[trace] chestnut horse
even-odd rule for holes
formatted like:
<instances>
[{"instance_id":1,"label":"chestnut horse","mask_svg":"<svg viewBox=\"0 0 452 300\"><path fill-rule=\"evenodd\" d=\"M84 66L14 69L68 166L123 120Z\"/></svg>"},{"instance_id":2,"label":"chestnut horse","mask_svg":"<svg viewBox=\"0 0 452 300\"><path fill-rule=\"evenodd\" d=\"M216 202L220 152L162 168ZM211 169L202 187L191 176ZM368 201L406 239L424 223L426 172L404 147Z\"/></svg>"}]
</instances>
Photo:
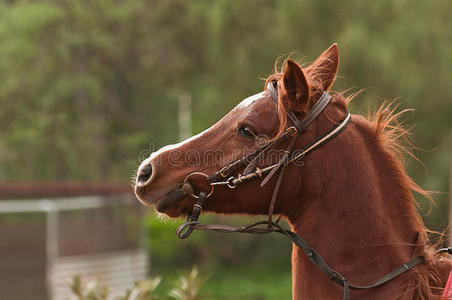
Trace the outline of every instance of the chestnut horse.
<instances>
[{"instance_id":1,"label":"chestnut horse","mask_svg":"<svg viewBox=\"0 0 452 300\"><path fill-rule=\"evenodd\" d=\"M292 230L318 252L329 265L355 285L367 285L378 280L402 264L420 255L425 261L378 288L350 291L351 299L439 299L452 266L449 260L437 254L430 244L426 229L416 207L412 192L420 193L428 197L427 193L413 182L404 169L400 156L402 149L397 139L407 133L397 120L401 113L395 113L391 106L383 105L374 115L367 118L354 114L347 127L321 147L310 152L297 163L284 164L285 172L281 179L274 175L267 184L261 186L262 179L256 178L232 189L226 185L217 185L204 204L203 210L216 213L264 215L268 213L270 204L274 205L273 211L287 220ZM310 65L303 69L295 61L287 60L281 72L276 72L267 79L265 91L245 99L212 127L181 143L167 146L152 154L139 167L135 187L136 195L142 203L155 205L158 211L172 217L191 214L195 200L189 195L213 189L203 176L193 176L190 181L195 191L188 193L176 193L188 175L197 172L211 175L226 165L260 148L263 142L279 141L271 147L278 155L268 152L265 159L256 165L257 170L279 161L290 142L277 139L298 121L288 118L288 111L301 122L335 81L338 67L338 49L335 43ZM309 260L300 247L293 245L292 257L293 299L340 299L344 288L331 280ZM304 149L337 126L348 116L347 106L350 99L339 93L334 93L329 102L296 138L292 149ZM277 102L268 90L268 82L276 82ZM276 184L279 188L275 202L271 199ZM244 166L232 175L243 173Z\"/></svg>"}]
</instances>

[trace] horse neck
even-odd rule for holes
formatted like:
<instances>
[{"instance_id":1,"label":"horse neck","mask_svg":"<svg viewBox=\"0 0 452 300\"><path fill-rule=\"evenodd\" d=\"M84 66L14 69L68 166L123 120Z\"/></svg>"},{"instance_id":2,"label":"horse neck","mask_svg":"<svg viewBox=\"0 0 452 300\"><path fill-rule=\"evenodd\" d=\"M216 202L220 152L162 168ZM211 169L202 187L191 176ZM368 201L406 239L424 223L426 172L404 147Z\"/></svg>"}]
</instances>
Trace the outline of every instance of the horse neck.
<instances>
[{"instance_id":1,"label":"horse neck","mask_svg":"<svg viewBox=\"0 0 452 300\"><path fill-rule=\"evenodd\" d=\"M326 261L331 267L345 276L351 284L366 285L374 282L401 264L422 252L424 234L422 222L415 209L409 186L405 179L405 173L391 153L385 150L369 132L363 132L363 128L355 121L342 135L342 139L332 140L330 149L338 149L332 154L328 155L326 149L311 155L312 166L306 174L308 183L314 184L308 189L315 191L305 196L301 196L308 188L304 187L299 196L303 203L309 203L309 207L304 207L304 212L289 217L293 231L303 237ZM293 289L294 299L302 299L315 295L323 299L340 298L343 289L330 280L309 261L299 248L294 247L292 256L293 272ZM374 291L368 291L367 297L373 296ZM345 145L343 141L353 141L351 145ZM391 283L390 287L397 288L397 284ZM310 165L309 158L306 165Z\"/></svg>"}]
</instances>

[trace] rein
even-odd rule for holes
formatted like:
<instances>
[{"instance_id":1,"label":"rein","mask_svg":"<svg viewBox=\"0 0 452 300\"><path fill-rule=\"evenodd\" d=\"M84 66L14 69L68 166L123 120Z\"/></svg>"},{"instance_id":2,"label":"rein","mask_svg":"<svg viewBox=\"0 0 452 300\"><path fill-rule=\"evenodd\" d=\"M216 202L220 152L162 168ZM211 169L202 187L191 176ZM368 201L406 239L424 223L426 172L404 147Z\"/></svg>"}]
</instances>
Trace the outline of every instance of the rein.
<instances>
[{"instance_id":1,"label":"rein","mask_svg":"<svg viewBox=\"0 0 452 300\"><path fill-rule=\"evenodd\" d=\"M190 196L196 200L191 213L187 216L187 221L178 227L177 236L181 239L188 238L194 230L212 230L217 232L226 233L266 234L274 232L284 235L304 252L311 262L315 265L332 280L344 288L343 299L348 300L350 289L357 290L363 290L375 288L381 286L402 274L425 262L423 256L418 256L401 265L372 284L365 286L359 286L348 283L345 277L330 267L318 253L309 246L307 242L294 232L284 228L279 224L280 216L273 222L273 212L278 192L283 179L286 166L291 163L299 162L309 153L319 148L340 134L351 121L351 116L348 111L345 119L336 125L332 129L304 148L292 152L293 147L300 136L311 122L321 113L331 100L331 95L325 91L314 105L307 113L301 122L292 111L288 110L287 115L293 124L275 139L242 158L227 165L212 175L196 172L190 174L186 177L182 186L177 192ZM279 174L273 192L268 213L268 219L241 227L215 224L202 224L198 222L199 217L206 199L213 194L216 185L225 185L232 189L248 181L265 176L260 186L264 186L279 169ZM289 140L288 145L281 159L275 164L261 168L257 167L260 159L274 147L280 143ZM194 195L192 187L188 179L193 176L204 176L211 187L210 192L201 191L198 195ZM269 82L266 89L270 94L273 100L277 102L279 97L275 86L276 82ZM452 255L452 247L437 250L437 253L447 252ZM235 176L232 174L243 168L243 173Z\"/></svg>"}]
</instances>

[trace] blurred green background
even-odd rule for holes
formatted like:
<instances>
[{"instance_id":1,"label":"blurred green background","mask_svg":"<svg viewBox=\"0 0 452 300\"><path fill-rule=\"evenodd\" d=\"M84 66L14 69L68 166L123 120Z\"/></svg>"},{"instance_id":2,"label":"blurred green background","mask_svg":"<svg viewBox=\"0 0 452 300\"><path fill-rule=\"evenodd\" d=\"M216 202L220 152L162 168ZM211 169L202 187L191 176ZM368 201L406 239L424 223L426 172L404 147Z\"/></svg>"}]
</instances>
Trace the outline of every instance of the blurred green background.
<instances>
[{"instance_id":1,"label":"blurred green background","mask_svg":"<svg viewBox=\"0 0 452 300\"><path fill-rule=\"evenodd\" d=\"M178 141L177 107L179 95L190 94L193 107L193 133L197 133L215 122L242 99L263 89L263 78L272 73L275 59L289 54L303 63L311 61L334 42L339 43L340 67L334 90L366 90L353 101L350 110L355 113L371 111L387 99L399 98L400 109L413 107L416 111L408 116L407 124L414 125L412 139L419 149L414 152L426 166L407 160L408 172L422 188L441 192L434 195L435 205L425 221L432 229L443 230L447 224L451 159L451 133L452 27L450 21L452 6L449 0L427 1L421 0L339 1L252 0L144 1L133 0L101 1L73 0L29 1L0 0L0 180L5 182L81 180L110 181L130 181L140 161L153 149ZM187 241L178 241L173 231L180 220L163 222L150 213L147 222L153 272L174 275L176 270L197 264L211 276L203 291L212 299L290 299L290 244L278 237L257 237L196 233ZM424 213L428 208L425 200L418 198ZM231 221L239 223L250 220L241 218Z\"/></svg>"}]
</instances>

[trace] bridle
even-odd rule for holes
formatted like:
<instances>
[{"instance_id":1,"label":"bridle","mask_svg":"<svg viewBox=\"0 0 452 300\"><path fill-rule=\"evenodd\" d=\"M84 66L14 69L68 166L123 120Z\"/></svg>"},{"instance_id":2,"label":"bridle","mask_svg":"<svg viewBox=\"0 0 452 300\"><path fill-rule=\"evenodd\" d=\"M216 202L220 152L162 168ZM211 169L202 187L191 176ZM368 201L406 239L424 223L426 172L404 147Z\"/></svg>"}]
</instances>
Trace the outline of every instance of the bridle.
<instances>
[{"instance_id":1,"label":"bridle","mask_svg":"<svg viewBox=\"0 0 452 300\"><path fill-rule=\"evenodd\" d=\"M241 158L225 166L210 176L201 172L195 172L188 175L185 179L180 191L196 199L192 212L187 218L187 222L180 226L178 233L179 238L186 238L191 234L194 229L199 229L198 218L205 200L210 197L213 193L215 186L224 185L232 189L240 185L257 178L264 178L259 186L263 187L279 169L279 174L273 191L268 213L268 230L272 231L273 225L273 213L277 195L283 179L286 166L291 163L295 163L299 162L309 153L317 149L334 138L344 130L351 121L351 114L347 112L346 117L329 131L304 148L293 151L291 150L300 136L306 129L309 125L325 108L331 100L331 95L325 91L306 114L301 122L292 110L287 110L287 117L294 124L283 131L279 136L263 145L250 154L245 155ZM277 163L264 167L259 167L258 164L274 147L285 141L289 141L286 149ZM203 176L210 185L211 189L202 200L203 191L195 196L188 180L193 176ZM279 99L279 94L277 90L277 81L272 81L267 83L266 90L270 95L272 100L278 103ZM231 175L244 168L243 172L236 175Z\"/></svg>"},{"instance_id":2,"label":"bridle","mask_svg":"<svg viewBox=\"0 0 452 300\"><path fill-rule=\"evenodd\" d=\"M178 192L190 196L196 200L191 213L187 216L187 221L177 228L177 234L180 239L188 238L194 230L211 230L224 233L233 233L264 234L275 232L285 235L289 240L300 248L314 264L332 280L344 288L343 300L349 299L349 289L364 290L378 287L388 282L418 265L424 263L424 257L418 256L403 264L369 286L359 286L348 283L344 276L330 267L318 253L313 249L297 234L282 227L279 223L280 217L273 221L273 212L279 189L283 179L286 166L291 163L299 162L308 154L326 144L340 134L351 121L351 114L347 112L346 117L326 133L304 148L292 151L295 143L308 126L325 108L331 100L331 95L325 91L301 121L296 116L294 112L287 110L287 116L294 125L289 127L275 139L265 144L253 152L225 166L210 176L201 172L193 172L186 177L182 186ZM279 169L279 174L274 187L266 221L262 221L241 227L213 224L202 224L198 222L199 217L206 199L213 194L216 185L225 185L232 189L251 180L258 178L263 178L260 187L264 186ZM264 167L259 167L258 163L271 149L284 141L289 141L283 155L277 163ZM203 176L211 187L209 192L202 191L196 196L188 179L195 176ZM277 81L267 83L267 91L275 102L280 101L277 89ZM452 254L452 247L437 250L438 253L445 252ZM244 167L243 174L232 175Z\"/></svg>"},{"instance_id":3,"label":"bridle","mask_svg":"<svg viewBox=\"0 0 452 300\"><path fill-rule=\"evenodd\" d=\"M279 174L273 192L268 213L268 226L271 230L272 224L274 207L279 189L283 178L285 169L288 164L299 162L310 152L318 148L332 139L343 130L344 130L351 120L351 115L347 112L346 118L337 126L327 134L306 147L298 150L292 153L292 149L300 136L304 132L308 126L323 110L327 106L331 99L331 95L326 92L324 92L315 104L306 114L305 118L301 122L292 111L288 110L287 115L293 124L293 126L289 127L275 139L270 142L265 144L250 154L244 156L240 159L224 167L206 179L212 186L221 185L226 185L230 188L234 188L238 185L249 181L253 179L265 176L260 185L262 187L267 184L274 174L279 170ZM282 142L289 140L288 145L278 162L266 167L261 168L257 165L269 151ZM274 81L267 84L267 90L274 101L278 102L278 93L275 86L276 82ZM243 167L245 168L242 174L235 176L230 175Z\"/></svg>"}]
</instances>

